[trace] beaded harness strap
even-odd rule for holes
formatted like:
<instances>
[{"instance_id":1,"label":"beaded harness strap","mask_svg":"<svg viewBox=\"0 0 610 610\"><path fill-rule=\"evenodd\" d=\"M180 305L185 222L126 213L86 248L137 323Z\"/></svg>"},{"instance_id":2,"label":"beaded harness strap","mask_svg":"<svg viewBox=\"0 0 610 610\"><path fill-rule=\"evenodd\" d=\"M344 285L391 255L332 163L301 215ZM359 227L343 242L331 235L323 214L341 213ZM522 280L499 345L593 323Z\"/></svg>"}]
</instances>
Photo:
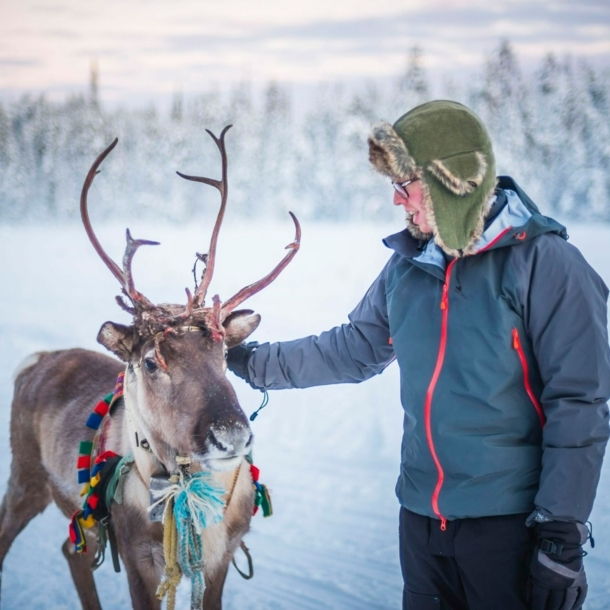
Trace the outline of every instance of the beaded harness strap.
<instances>
[{"instance_id":1,"label":"beaded harness strap","mask_svg":"<svg viewBox=\"0 0 610 610\"><path fill-rule=\"evenodd\" d=\"M86 421L86 427L96 431L93 440L80 441L77 462L78 482L83 485L80 495L84 497L83 508L74 512L69 527L69 536L77 553L86 552L87 547L84 531L98 524L102 526L98 530L98 553L93 564L94 569L103 563L107 536L110 535L115 570L120 571L110 523L110 505L117 491L117 487L121 486L133 462L133 455L122 457L111 451L105 450L106 438L111 420L110 413L124 393L124 371L118 375L114 390L96 405Z\"/></svg>"}]
</instances>

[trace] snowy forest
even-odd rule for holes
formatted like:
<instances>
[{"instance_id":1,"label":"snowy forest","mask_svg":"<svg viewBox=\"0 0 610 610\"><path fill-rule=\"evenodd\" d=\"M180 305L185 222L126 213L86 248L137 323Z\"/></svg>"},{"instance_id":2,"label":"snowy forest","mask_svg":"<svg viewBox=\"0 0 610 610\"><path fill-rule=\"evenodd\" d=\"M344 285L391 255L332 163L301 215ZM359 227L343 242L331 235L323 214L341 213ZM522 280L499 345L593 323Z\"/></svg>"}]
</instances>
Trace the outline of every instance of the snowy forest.
<instances>
[{"instance_id":1,"label":"snowy forest","mask_svg":"<svg viewBox=\"0 0 610 610\"><path fill-rule=\"evenodd\" d=\"M186 96L176 94L171 108L163 113L155 107L105 109L95 91L54 103L41 95L29 95L9 104L0 105L0 222L6 224L71 220L77 218L80 187L92 160L118 135L120 144L103 166L103 176L95 182L95 214L99 219L145 215L155 220L182 221L193 216L215 215L216 209L204 209L201 186L178 179L174 171L213 176L219 169L218 153L204 128L219 132L226 123L235 125L228 135L231 215L243 218L284 218L290 208L304 220L352 220L383 221L391 218L387 182L372 172L367 159L366 138L372 124L382 119L392 122L410 108L431 98L457 99L474 109L488 126L495 144L498 174L511 174L546 213L578 220L610 221L610 71L595 68L585 61L548 55L526 75L508 41L503 41L474 76L457 81L445 74L442 86L431 88L419 47L410 51L404 72L391 83L368 82L352 89L340 84L323 86L298 114L289 88L273 82L258 96L246 82L225 93L212 91Z\"/></svg>"}]
</instances>

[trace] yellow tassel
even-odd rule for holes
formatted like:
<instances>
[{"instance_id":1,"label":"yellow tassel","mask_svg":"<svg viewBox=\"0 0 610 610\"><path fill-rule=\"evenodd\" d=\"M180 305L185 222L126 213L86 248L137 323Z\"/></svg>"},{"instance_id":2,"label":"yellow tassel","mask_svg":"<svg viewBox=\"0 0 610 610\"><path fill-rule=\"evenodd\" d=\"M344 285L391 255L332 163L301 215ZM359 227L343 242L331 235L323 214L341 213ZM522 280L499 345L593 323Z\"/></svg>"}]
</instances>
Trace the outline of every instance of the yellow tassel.
<instances>
[{"instance_id":1,"label":"yellow tassel","mask_svg":"<svg viewBox=\"0 0 610 610\"><path fill-rule=\"evenodd\" d=\"M100 472L93 477L90 482L91 487L95 487L99 482L101 478L101 472Z\"/></svg>"},{"instance_id":2,"label":"yellow tassel","mask_svg":"<svg viewBox=\"0 0 610 610\"><path fill-rule=\"evenodd\" d=\"M92 514L90 514L86 519L80 518L79 517L79 522L81 523L83 527L88 528L88 529L92 527L96 524L96 522Z\"/></svg>"},{"instance_id":3,"label":"yellow tassel","mask_svg":"<svg viewBox=\"0 0 610 610\"><path fill-rule=\"evenodd\" d=\"M163 527L164 525L163 540L165 567L164 577L157 590L156 595L157 599L162 600L167 595L166 610L175 610L176 590L181 580L182 574L177 557L177 530L174 517L174 502L173 498L168 498L164 512Z\"/></svg>"},{"instance_id":4,"label":"yellow tassel","mask_svg":"<svg viewBox=\"0 0 610 610\"><path fill-rule=\"evenodd\" d=\"M80 493L80 495L81 497L86 495L88 492L90 488L90 484L89 483L85 483Z\"/></svg>"}]
</instances>

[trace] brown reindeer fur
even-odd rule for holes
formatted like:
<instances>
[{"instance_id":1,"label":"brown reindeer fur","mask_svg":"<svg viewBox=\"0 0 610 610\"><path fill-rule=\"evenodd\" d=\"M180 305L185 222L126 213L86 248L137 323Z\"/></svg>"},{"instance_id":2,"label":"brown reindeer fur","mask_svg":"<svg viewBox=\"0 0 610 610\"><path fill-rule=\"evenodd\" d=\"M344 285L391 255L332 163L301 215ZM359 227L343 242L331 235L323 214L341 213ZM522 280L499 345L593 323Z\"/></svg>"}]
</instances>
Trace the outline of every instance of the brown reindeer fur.
<instances>
[{"instance_id":1,"label":"brown reindeer fur","mask_svg":"<svg viewBox=\"0 0 610 610\"><path fill-rule=\"evenodd\" d=\"M128 579L133 607L139 609L161 608L155 594L164 566L162 525L148 521L149 492L148 482L153 474L160 473L160 465L154 456L135 445L133 433L126 416L127 403L151 427L149 441L170 472L175 468L175 456L199 453L212 424L232 425L236 422L247 427L247 420L239 408L234 392L225 376L224 345L213 342L206 333L189 332L182 336L168 336L160 345L170 370L166 377L149 378L140 370L143 355L151 350L151 341L144 342L139 353L132 354L126 373L125 402L121 401L113 414L106 447L120 455L134 452L135 464L126 478L123 504L113 504L111 510L120 553ZM81 349L41 353L33 364L21 371L16 378L10 430L13 459L7 492L0 507L0 567L13 541L23 528L53 500L67 519L83 505L75 470L80 440L93 439L94 431L85 426L86 419L97 402L113 389L118 374L126 365L110 357ZM241 539L248 529L253 505L253 489L248 465L243 459L238 471L214 472L214 477L232 496L221 522L206 529L203 534L206 588L203 607L208 610L221 608L221 594L229 563ZM90 547L85 555L76 555L68 540L63 547L83 608L97 610L100 606L90 568L95 548L94 529L87 532ZM143 392L148 411L140 407ZM245 332L252 332L252 323Z\"/></svg>"},{"instance_id":2,"label":"brown reindeer fur","mask_svg":"<svg viewBox=\"0 0 610 610\"><path fill-rule=\"evenodd\" d=\"M198 258L205 261L205 269L193 295L186 289L187 304L154 304L135 288L131 265L138 247L157 243L133 239L128 229L122 270L106 253L95 236L87 210L87 194L102 162L119 142L117 138L94 161L84 181L80 204L81 216L87 235L101 259L121 285L123 296L117 298L118 304L133 317L129 326L106 322L98 334L98 341L122 361L81 349L38 354L17 373L11 417L11 445L13 458L7 491L0 507L0 567L14 539L30 520L54 500L68 519L83 503L77 481L76 463L80 440L92 439L95 433L84 425L93 407L114 388L118 373L125 369L124 395L104 424L105 445L101 450L134 457L133 465L124 479L122 501L115 497L110 509L119 552L126 568L133 608L144 609L161 608L155 594L164 569L163 526L148 520L150 481L152 476L182 473L187 466L192 473L205 469L225 491L223 521L206 527L202 533L205 588L203 610L219 610L228 565L239 542L248 529L254 503L254 490L246 456L251 452L253 439L249 423L226 376L226 352L252 334L261 318L250 310L235 310L238 305L270 284L290 262L299 249L301 228L294 214L295 238L281 262L262 279L243 288L223 303L216 294L206 308L206 294L213 277L217 241L227 201L227 157L224 139L230 125L217 137L208 131L222 155L222 180L178 174L184 178L211 185L221 193L221 204L207 254ZM63 547L83 608L98 610L99 603L90 571L91 556L75 556L67 542Z\"/></svg>"}]
</instances>

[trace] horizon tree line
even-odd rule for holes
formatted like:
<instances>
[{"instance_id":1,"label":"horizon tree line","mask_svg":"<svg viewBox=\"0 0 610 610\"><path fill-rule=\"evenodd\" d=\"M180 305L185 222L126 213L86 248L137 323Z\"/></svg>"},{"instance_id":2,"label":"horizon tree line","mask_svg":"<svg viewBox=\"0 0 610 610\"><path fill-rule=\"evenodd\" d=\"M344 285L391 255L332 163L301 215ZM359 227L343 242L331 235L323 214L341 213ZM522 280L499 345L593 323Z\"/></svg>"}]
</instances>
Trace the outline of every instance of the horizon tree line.
<instances>
[{"instance_id":1,"label":"horizon tree line","mask_svg":"<svg viewBox=\"0 0 610 610\"><path fill-rule=\"evenodd\" d=\"M260 96L254 95L248 83L239 83L226 95L211 91L187 97L177 94L168 113L154 107L106 109L97 99L97 72L89 96L71 96L62 102L51 102L42 95L26 95L13 104L0 104L0 223L67 221L77 219L81 183L93 159L118 135L121 143L105 162L91 192L96 199L94 214L100 219L139 217L180 222L195 216L215 216L216 208L202 189L175 176L175 169L190 174L213 175L218 166L217 151L203 129L219 132L226 123L235 125L227 136L231 217L285 219L290 208L303 219L337 221L380 221L392 218L388 182L373 173L368 163L366 139L373 122L396 119L409 108L439 96L460 101L477 112L488 127L495 147L498 174L511 174L545 213L582 220L610 222L610 74L585 62L548 54L533 72L524 75L509 41L502 41L474 77L462 82L446 79L439 91L433 91L422 63L422 50L415 46L409 53L405 71L388 86L371 81L352 90L340 84L320 89L302 116L296 117L288 87L271 81Z\"/></svg>"}]
</instances>

